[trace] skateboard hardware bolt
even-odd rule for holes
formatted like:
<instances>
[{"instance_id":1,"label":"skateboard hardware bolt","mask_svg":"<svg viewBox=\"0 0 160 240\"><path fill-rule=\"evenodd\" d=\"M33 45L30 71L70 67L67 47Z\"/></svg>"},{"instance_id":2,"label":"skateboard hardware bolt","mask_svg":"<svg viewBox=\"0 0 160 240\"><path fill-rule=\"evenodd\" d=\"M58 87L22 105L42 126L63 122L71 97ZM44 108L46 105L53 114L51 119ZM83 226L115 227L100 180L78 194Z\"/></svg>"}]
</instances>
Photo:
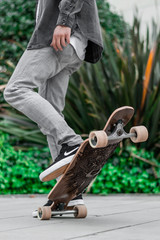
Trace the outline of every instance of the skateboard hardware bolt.
<instances>
[{"instance_id":1,"label":"skateboard hardware bolt","mask_svg":"<svg viewBox=\"0 0 160 240\"><path fill-rule=\"evenodd\" d=\"M124 125L122 119L121 119L116 122L118 123L114 125L122 124L121 125L123 126Z\"/></svg>"},{"instance_id":2,"label":"skateboard hardware bolt","mask_svg":"<svg viewBox=\"0 0 160 240\"><path fill-rule=\"evenodd\" d=\"M59 203L57 207L57 210L61 211L65 209L64 208L65 204L63 203Z\"/></svg>"},{"instance_id":3,"label":"skateboard hardware bolt","mask_svg":"<svg viewBox=\"0 0 160 240\"><path fill-rule=\"evenodd\" d=\"M120 130L117 130L117 135L120 136L123 134L123 133L122 129L118 129Z\"/></svg>"}]
</instances>

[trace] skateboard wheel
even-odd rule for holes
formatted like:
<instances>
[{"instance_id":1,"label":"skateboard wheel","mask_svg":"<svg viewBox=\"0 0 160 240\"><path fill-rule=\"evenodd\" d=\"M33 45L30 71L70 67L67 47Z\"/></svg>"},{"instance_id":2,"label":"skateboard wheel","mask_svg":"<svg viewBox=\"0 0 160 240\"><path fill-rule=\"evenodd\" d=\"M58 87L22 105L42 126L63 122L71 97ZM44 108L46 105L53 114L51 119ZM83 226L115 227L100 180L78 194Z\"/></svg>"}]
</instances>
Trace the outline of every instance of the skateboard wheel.
<instances>
[{"instance_id":1,"label":"skateboard wheel","mask_svg":"<svg viewBox=\"0 0 160 240\"><path fill-rule=\"evenodd\" d=\"M91 147L93 148L97 148L106 147L108 144L108 137L105 131L101 130L102 131L94 131L90 132L89 137L89 142Z\"/></svg>"},{"instance_id":2,"label":"skateboard wheel","mask_svg":"<svg viewBox=\"0 0 160 240\"><path fill-rule=\"evenodd\" d=\"M51 217L51 208L47 206L42 206L44 207L39 207L38 210L38 218L41 220L49 220Z\"/></svg>"},{"instance_id":3,"label":"skateboard wheel","mask_svg":"<svg viewBox=\"0 0 160 240\"><path fill-rule=\"evenodd\" d=\"M132 141L133 142L135 143L144 142L148 139L148 131L146 127L144 126L135 126L137 127L133 127L130 129L130 133L134 133L137 135L135 136L130 138Z\"/></svg>"},{"instance_id":4,"label":"skateboard wheel","mask_svg":"<svg viewBox=\"0 0 160 240\"><path fill-rule=\"evenodd\" d=\"M76 210L76 213L74 214L75 218L85 218L87 215L87 209L85 205L77 205L75 206L74 206L73 210Z\"/></svg>"}]
</instances>

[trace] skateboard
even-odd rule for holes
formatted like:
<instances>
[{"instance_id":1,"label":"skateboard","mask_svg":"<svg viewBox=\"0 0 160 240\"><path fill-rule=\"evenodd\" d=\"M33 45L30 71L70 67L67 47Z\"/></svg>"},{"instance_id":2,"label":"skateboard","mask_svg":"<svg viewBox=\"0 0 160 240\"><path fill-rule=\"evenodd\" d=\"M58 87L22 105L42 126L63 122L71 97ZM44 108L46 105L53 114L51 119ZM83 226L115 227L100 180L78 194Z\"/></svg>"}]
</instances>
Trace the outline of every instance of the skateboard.
<instances>
[{"instance_id":1,"label":"skateboard","mask_svg":"<svg viewBox=\"0 0 160 240\"><path fill-rule=\"evenodd\" d=\"M124 128L129 121L132 117L134 113L134 109L129 106L125 106L115 110L111 115L108 120L103 130L90 132L89 138L84 141L80 146L77 152L59 180L49 193L48 199L53 201L53 205L49 206L38 207L38 218L41 220L46 220L57 215L61 216L65 214L73 214L75 218L85 218L87 215L87 209L85 205L76 205L71 209L67 206L70 200L82 193L98 174L101 170L104 165L113 153L119 144L123 139L129 138L135 143L142 142L146 141L148 137L148 133L147 129L143 126L137 126L131 128L129 133L125 132Z\"/></svg>"}]
</instances>

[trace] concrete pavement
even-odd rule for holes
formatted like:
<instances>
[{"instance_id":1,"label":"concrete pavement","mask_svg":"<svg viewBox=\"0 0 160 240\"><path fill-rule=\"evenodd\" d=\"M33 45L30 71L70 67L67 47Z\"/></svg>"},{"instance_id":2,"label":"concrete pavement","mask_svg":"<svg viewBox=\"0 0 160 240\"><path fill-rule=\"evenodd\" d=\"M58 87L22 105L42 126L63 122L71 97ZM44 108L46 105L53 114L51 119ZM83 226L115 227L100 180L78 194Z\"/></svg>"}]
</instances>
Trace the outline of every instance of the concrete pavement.
<instances>
[{"instance_id":1,"label":"concrete pavement","mask_svg":"<svg viewBox=\"0 0 160 240\"><path fill-rule=\"evenodd\" d=\"M31 214L33 210L42 205L46 202L47 195L35 195L35 197L31 195L4 196L0 196L0 240L9 240L13 239L20 240L28 240L33 239L42 240L48 240L52 239L59 240L83 239L90 240L94 239L98 240L105 239L113 240L111 239L126 240L160 240L160 195L123 195L118 195L99 196L89 195L83 196L88 210L88 215L86 219L76 219L72 217L56 217L49 220L41 221L36 218L32 218Z\"/></svg>"}]
</instances>

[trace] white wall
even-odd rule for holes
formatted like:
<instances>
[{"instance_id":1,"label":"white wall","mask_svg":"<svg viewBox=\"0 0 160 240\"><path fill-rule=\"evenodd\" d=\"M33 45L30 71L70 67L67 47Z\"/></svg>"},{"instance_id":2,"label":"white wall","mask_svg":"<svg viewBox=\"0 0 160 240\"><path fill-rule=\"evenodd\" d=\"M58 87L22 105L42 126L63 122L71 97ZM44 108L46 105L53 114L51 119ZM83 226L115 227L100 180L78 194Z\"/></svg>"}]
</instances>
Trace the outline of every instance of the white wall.
<instances>
[{"instance_id":1,"label":"white wall","mask_svg":"<svg viewBox=\"0 0 160 240\"><path fill-rule=\"evenodd\" d=\"M146 30L146 25L148 24L151 30L152 28L152 21L153 17L160 30L160 0L108 0L113 10L114 10L124 16L125 21L131 24L132 26L135 10L135 6L138 8L139 16L141 19L141 34L145 36Z\"/></svg>"}]
</instances>

